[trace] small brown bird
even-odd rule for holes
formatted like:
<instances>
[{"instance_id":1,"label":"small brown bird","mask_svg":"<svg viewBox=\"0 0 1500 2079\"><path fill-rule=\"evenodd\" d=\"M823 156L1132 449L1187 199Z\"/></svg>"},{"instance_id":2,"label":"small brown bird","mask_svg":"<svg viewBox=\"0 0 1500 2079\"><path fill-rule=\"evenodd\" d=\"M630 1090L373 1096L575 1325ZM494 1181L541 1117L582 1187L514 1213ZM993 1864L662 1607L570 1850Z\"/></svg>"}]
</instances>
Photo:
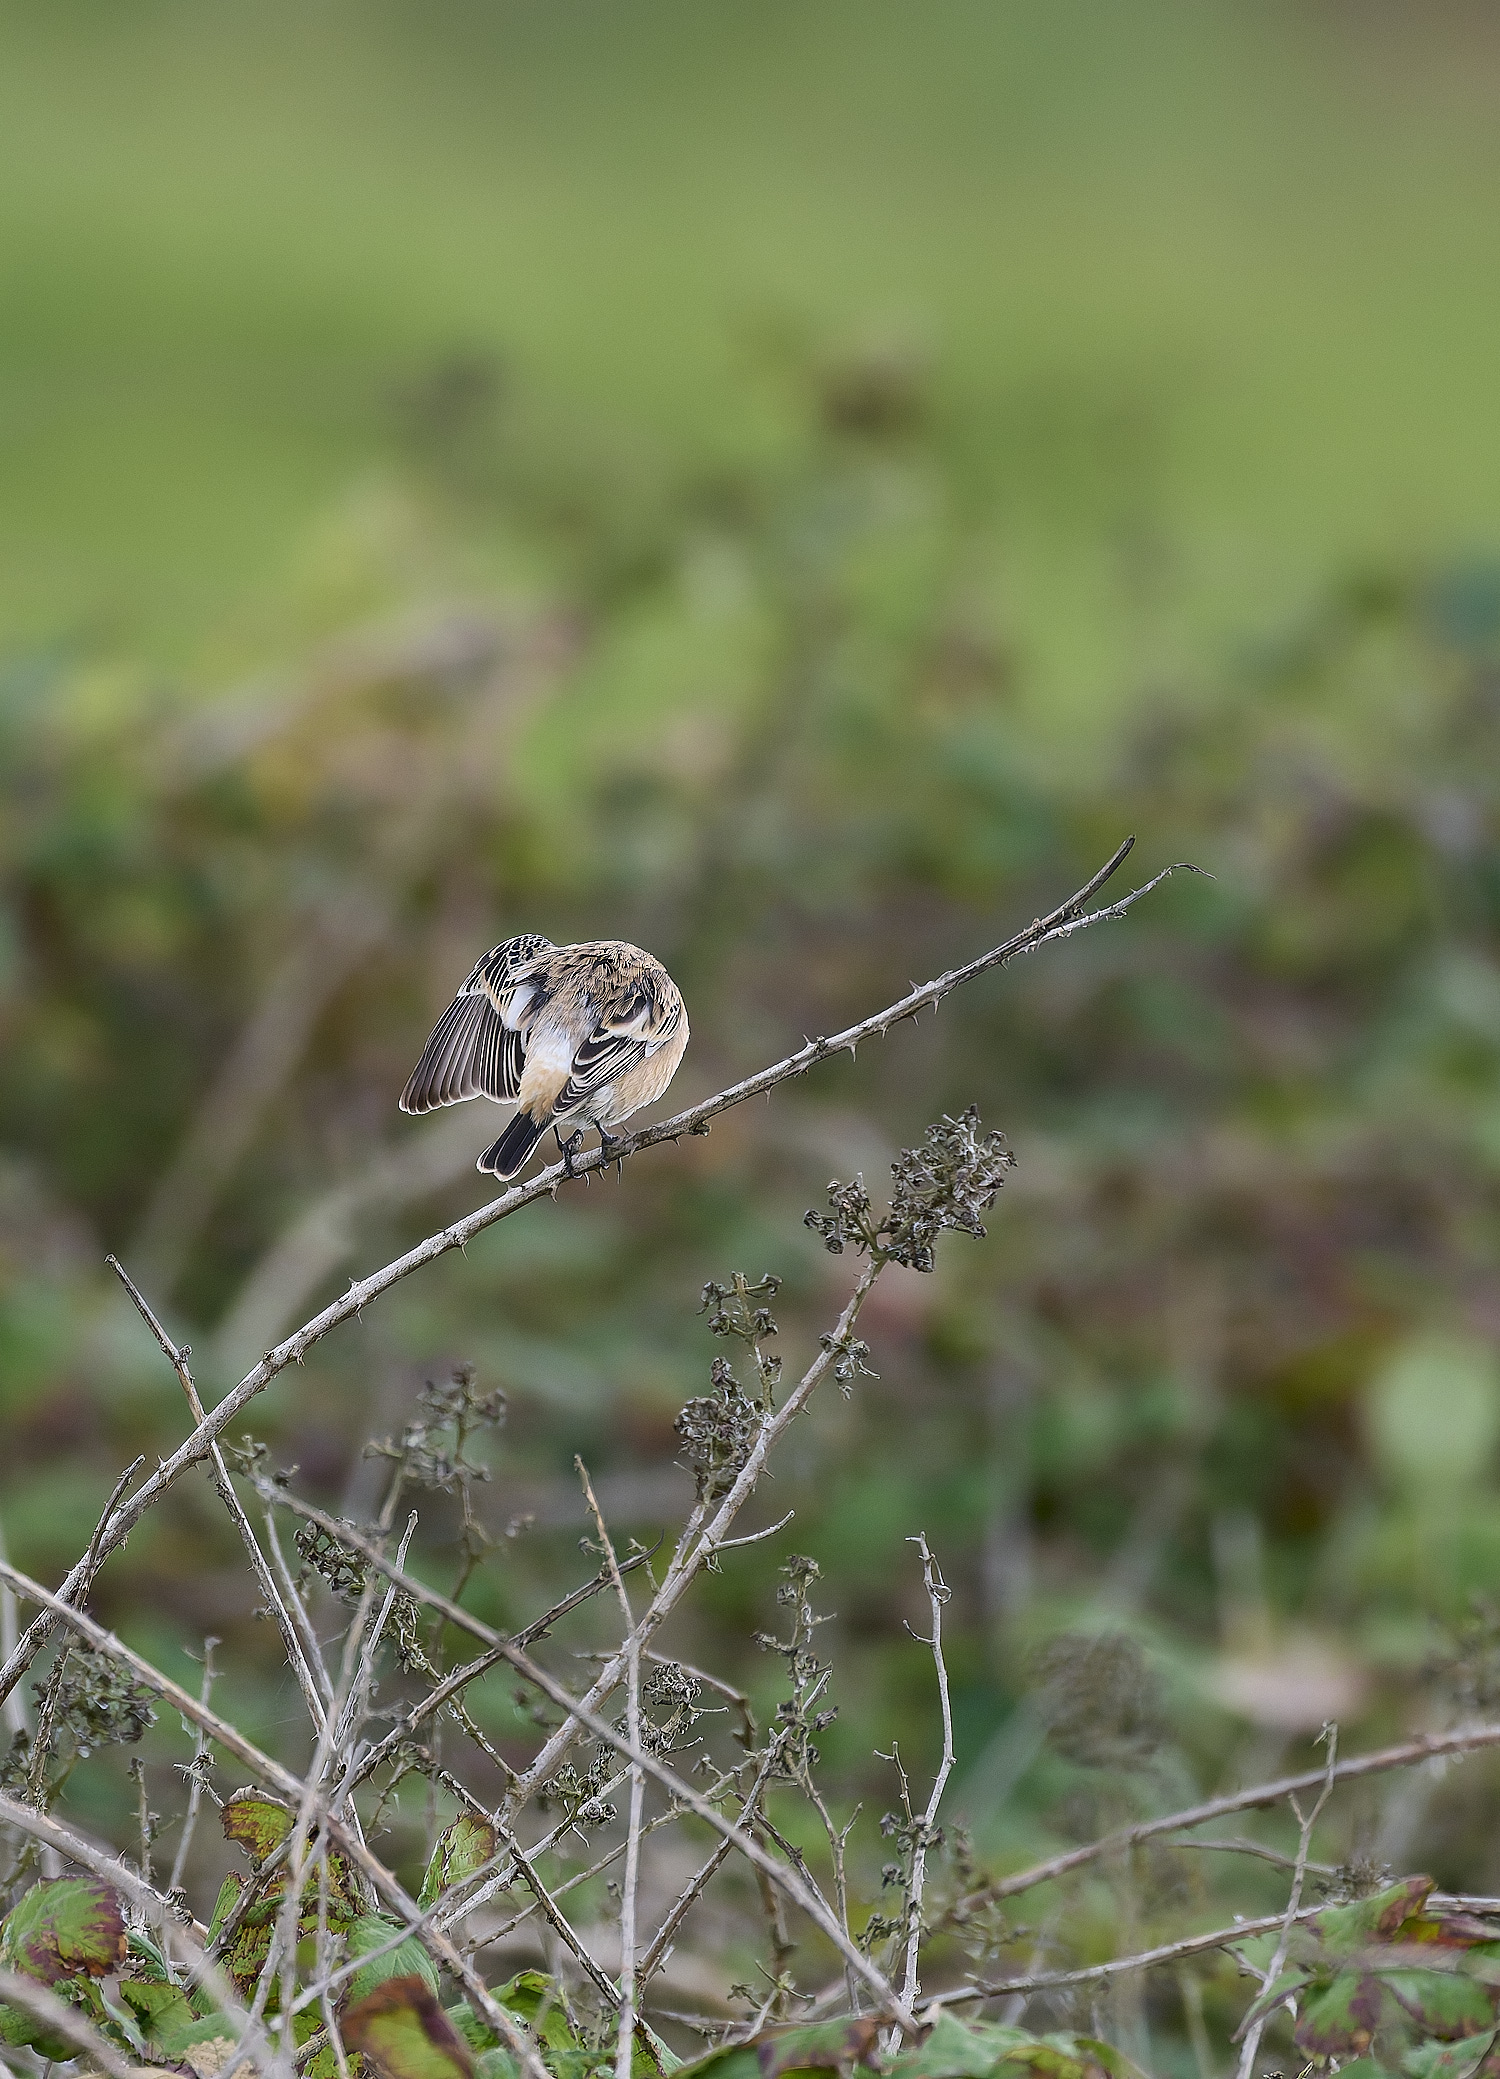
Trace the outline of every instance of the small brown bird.
<instances>
[{"instance_id":1,"label":"small brown bird","mask_svg":"<svg viewBox=\"0 0 1500 2079\"><path fill-rule=\"evenodd\" d=\"M603 941L560 947L533 933L507 940L485 956L439 1021L399 1101L403 1112L420 1113L480 1096L517 1105L516 1115L496 1142L478 1158L477 1168L506 1181L520 1173L542 1135L552 1126L568 1167L588 1125L594 1126L607 1153L613 1136L607 1130L663 1094L677 1069L690 1035L685 1006L674 982L655 958L627 942ZM576 1129L566 1141L559 1129L571 1123Z\"/></svg>"}]
</instances>

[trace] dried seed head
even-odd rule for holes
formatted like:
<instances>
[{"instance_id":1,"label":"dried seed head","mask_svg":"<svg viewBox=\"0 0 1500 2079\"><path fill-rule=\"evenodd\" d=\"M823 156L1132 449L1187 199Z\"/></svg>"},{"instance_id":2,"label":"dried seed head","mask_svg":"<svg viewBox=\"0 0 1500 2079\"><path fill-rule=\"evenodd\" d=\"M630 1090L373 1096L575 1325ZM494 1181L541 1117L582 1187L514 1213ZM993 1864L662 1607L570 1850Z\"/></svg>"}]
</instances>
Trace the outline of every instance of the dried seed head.
<instances>
[{"instance_id":1,"label":"dried seed head","mask_svg":"<svg viewBox=\"0 0 1500 2079\"><path fill-rule=\"evenodd\" d=\"M946 1229L957 1229L980 1239L986 1234L980 1215L990 1207L1015 1159L998 1130L981 1135L978 1109L970 1105L957 1120L947 1116L928 1128L921 1147L903 1150L892 1168L893 1183L890 1210L877 1223L862 1178L846 1184L833 1179L827 1189L829 1212L807 1211L803 1224L819 1234L830 1253L841 1254L847 1245L869 1253L877 1261L899 1263L924 1273L934 1270L936 1238Z\"/></svg>"}]
</instances>

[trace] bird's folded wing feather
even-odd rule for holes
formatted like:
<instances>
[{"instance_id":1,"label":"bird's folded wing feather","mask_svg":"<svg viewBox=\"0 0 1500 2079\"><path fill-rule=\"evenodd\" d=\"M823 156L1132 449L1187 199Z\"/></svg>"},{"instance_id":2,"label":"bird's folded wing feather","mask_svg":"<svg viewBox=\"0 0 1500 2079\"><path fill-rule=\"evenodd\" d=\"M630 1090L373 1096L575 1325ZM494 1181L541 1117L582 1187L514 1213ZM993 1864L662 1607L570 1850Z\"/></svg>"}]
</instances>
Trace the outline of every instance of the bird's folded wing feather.
<instances>
[{"instance_id":1,"label":"bird's folded wing feather","mask_svg":"<svg viewBox=\"0 0 1500 2079\"><path fill-rule=\"evenodd\" d=\"M526 937L505 942L483 958L437 1024L400 1099L400 1109L415 1114L482 1096L500 1101L516 1099L525 1062L525 1043L522 1034L506 1026L501 1011L519 967L548 942Z\"/></svg>"},{"instance_id":2,"label":"bird's folded wing feather","mask_svg":"<svg viewBox=\"0 0 1500 2079\"><path fill-rule=\"evenodd\" d=\"M620 1075L643 1059L649 1050L647 1043L637 1035L597 1032L576 1051L568 1081L555 1103L554 1113L563 1118L584 1101L591 1092Z\"/></svg>"},{"instance_id":3,"label":"bird's folded wing feather","mask_svg":"<svg viewBox=\"0 0 1500 2079\"><path fill-rule=\"evenodd\" d=\"M591 1036L580 1045L573 1058L569 1080L555 1104L555 1113L562 1117L582 1103L591 1092L628 1071L665 1042L677 1028L680 1015L676 1008L652 1003L638 1009L627 1019L601 1021Z\"/></svg>"}]
</instances>

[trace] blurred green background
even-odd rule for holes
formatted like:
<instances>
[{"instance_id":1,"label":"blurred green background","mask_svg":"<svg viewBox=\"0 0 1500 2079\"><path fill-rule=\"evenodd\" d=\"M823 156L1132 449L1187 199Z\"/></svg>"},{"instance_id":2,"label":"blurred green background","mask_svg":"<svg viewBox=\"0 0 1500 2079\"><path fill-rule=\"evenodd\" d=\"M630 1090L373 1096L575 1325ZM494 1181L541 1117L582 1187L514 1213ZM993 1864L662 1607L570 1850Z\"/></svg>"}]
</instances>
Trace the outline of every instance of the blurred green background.
<instances>
[{"instance_id":1,"label":"blurred green background","mask_svg":"<svg viewBox=\"0 0 1500 2079\"><path fill-rule=\"evenodd\" d=\"M652 1536L686 1507L671 1421L715 1354L693 1307L706 1278L780 1270L789 1366L835 1316L847 1279L799 1225L832 1173L878 1181L927 1120L974 1100L1021 1159L982 1244L954 1239L932 1280L892 1270L866 1317L878 1377L807 1421L767 1503L824 1567L841 1716L826 1745L841 1801L890 1799L876 1744L932 1759L936 1729L908 1534L927 1530L952 1581L962 1811L985 1858L1012 1865L1118 1815L1307 1762L1325 1717L1353 1744L1488 1708L1500 1686L1491 1604L1500 1564L1500 412L1497 408L1500 26L1480 4L851 4L224 5L0 3L0 1391L7 1442L0 1510L12 1555L52 1579L80 1549L121 1463L183 1434L179 1390L101 1268L118 1249L218 1393L343 1282L484 1197L470 1166L494 1115L401 1121L393 1103L431 1023L480 951L513 930L640 939L679 976L695 1033L673 1100L705 1092L987 946L1068 892L1134 829L1140 875L1185 856L1213 873L963 996L689 1145L532 1211L387 1297L258 1403L253 1426L321 1501L369 1506L363 1438L400 1428L420 1381L464 1360L511 1397L492 1520L533 1519L470 1593L489 1615L524 1618L573 1578L581 1449L621 1530ZM236 1648L224 1695L269 1739L297 1721L208 1485L187 1483L104 1575L97 1606L172 1664L210 1629ZM1340 1808L1346 1853L1500 1889L1500 1773L1482 1762ZM1183 1914L1276 1909L1275 1871L1187 1853L1081 1893L1057 1943L1086 1957ZM775 1694L748 1637L775 1609L768 1560L745 1554L710 1583L679 1644ZM1192 2036L1177 1986L1119 1995L1122 2036L1175 2070ZM116 1790L101 1764L68 1794L102 1828ZM485 1706L502 1741L526 1733L501 1690ZM1129 1638L1101 1660L1056 1639Z\"/></svg>"}]
</instances>

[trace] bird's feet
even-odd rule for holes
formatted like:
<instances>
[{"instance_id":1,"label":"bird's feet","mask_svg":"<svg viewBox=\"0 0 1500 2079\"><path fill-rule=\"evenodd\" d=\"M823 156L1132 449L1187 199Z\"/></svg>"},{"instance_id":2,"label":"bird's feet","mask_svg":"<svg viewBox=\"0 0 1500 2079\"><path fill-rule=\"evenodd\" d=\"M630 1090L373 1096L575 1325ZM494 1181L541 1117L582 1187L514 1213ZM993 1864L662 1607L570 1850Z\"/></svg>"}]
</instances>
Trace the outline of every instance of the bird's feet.
<instances>
[{"instance_id":1,"label":"bird's feet","mask_svg":"<svg viewBox=\"0 0 1500 2079\"><path fill-rule=\"evenodd\" d=\"M596 1127L599 1137L602 1160L601 1167L607 1167L611 1161L615 1162L618 1174L623 1174L623 1152L628 1136L613 1136L601 1125Z\"/></svg>"},{"instance_id":2,"label":"bird's feet","mask_svg":"<svg viewBox=\"0 0 1500 2079\"><path fill-rule=\"evenodd\" d=\"M573 1159L584 1138L584 1130L580 1127L565 1141L555 1127L554 1134L563 1163L564 1173L567 1178L575 1178L578 1174L573 1165Z\"/></svg>"}]
</instances>

